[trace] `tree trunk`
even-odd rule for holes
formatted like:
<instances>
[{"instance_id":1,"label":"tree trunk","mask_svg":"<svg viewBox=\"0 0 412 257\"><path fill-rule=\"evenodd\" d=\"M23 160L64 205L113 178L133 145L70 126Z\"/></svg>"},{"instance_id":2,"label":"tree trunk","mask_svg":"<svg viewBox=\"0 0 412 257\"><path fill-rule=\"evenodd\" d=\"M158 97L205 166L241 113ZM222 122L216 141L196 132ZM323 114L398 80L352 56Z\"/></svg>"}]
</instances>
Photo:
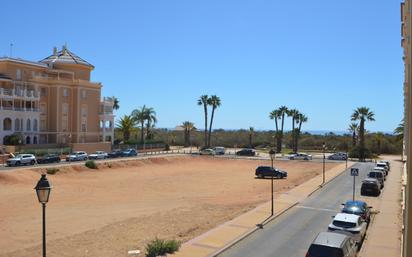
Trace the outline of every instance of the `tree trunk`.
<instances>
[{"instance_id":1,"label":"tree trunk","mask_svg":"<svg viewBox=\"0 0 412 257\"><path fill-rule=\"evenodd\" d=\"M252 133L250 133L249 136L249 147L252 148L253 148L252 141Z\"/></svg>"},{"instance_id":2,"label":"tree trunk","mask_svg":"<svg viewBox=\"0 0 412 257\"><path fill-rule=\"evenodd\" d=\"M293 116L292 121L292 151L295 152L294 149L295 149L294 145L295 139L295 119Z\"/></svg>"},{"instance_id":3,"label":"tree trunk","mask_svg":"<svg viewBox=\"0 0 412 257\"><path fill-rule=\"evenodd\" d=\"M364 133L364 126L365 120L363 119L362 118L360 122L359 133L359 140L360 138L359 145L360 143L359 159L364 160L365 158L365 150Z\"/></svg>"},{"instance_id":4,"label":"tree trunk","mask_svg":"<svg viewBox=\"0 0 412 257\"><path fill-rule=\"evenodd\" d=\"M353 131L352 136L352 146L355 147L356 147L356 133L357 132Z\"/></svg>"},{"instance_id":5,"label":"tree trunk","mask_svg":"<svg viewBox=\"0 0 412 257\"><path fill-rule=\"evenodd\" d=\"M282 139L283 135L279 134L279 135L276 139L276 152L279 152L277 153L281 152L282 148Z\"/></svg>"},{"instance_id":6,"label":"tree trunk","mask_svg":"<svg viewBox=\"0 0 412 257\"><path fill-rule=\"evenodd\" d=\"M208 143L207 132L207 123L208 119L207 110L207 105L208 104L204 103L204 108L205 120L205 124L204 139L204 146L206 147Z\"/></svg>"},{"instance_id":7,"label":"tree trunk","mask_svg":"<svg viewBox=\"0 0 412 257\"><path fill-rule=\"evenodd\" d=\"M210 147L211 143L211 138L212 126L214 117L214 113L216 108L214 107L212 107L212 111L211 118L209 126L209 132L207 144L207 147Z\"/></svg>"},{"instance_id":8,"label":"tree trunk","mask_svg":"<svg viewBox=\"0 0 412 257\"><path fill-rule=\"evenodd\" d=\"M141 121L141 144L144 144L144 121Z\"/></svg>"}]
</instances>

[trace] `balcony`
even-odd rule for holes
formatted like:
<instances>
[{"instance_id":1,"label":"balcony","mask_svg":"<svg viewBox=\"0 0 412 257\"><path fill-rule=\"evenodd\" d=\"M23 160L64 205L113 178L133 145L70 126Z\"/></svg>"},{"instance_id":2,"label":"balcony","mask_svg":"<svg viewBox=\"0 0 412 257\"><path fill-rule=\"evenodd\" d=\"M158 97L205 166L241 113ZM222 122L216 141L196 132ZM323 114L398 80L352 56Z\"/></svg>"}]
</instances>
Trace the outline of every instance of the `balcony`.
<instances>
[{"instance_id":1,"label":"balcony","mask_svg":"<svg viewBox=\"0 0 412 257\"><path fill-rule=\"evenodd\" d=\"M39 100L40 98L40 96L39 91L33 90L21 89L13 88L15 89L7 88L0 88L0 97L11 98L23 98L27 100Z\"/></svg>"},{"instance_id":2,"label":"balcony","mask_svg":"<svg viewBox=\"0 0 412 257\"><path fill-rule=\"evenodd\" d=\"M0 106L0 110L9 111L27 112L40 112L40 109L38 108L27 108L21 107L5 106Z\"/></svg>"}]
</instances>

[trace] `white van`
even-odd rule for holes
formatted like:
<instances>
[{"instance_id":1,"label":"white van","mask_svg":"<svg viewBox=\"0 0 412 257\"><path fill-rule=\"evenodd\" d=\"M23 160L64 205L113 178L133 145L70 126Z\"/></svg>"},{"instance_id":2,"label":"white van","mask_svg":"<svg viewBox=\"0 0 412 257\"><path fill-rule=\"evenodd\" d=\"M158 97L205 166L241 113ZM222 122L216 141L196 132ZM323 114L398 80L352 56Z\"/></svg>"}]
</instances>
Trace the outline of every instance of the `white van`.
<instances>
[{"instance_id":1,"label":"white van","mask_svg":"<svg viewBox=\"0 0 412 257\"><path fill-rule=\"evenodd\" d=\"M214 150L216 155L224 155L225 153L225 148L223 147L214 147L213 150Z\"/></svg>"}]
</instances>

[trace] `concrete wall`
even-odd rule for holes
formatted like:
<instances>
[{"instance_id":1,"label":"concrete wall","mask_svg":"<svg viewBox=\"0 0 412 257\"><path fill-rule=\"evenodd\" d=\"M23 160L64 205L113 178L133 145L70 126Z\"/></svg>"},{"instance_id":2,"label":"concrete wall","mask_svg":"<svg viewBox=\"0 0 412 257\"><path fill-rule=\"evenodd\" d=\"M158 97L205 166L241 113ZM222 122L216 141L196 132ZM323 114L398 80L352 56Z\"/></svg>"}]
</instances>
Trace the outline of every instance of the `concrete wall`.
<instances>
[{"instance_id":1,"label":"concrete wall","mask_svg":"<svg viewBox=\"0 0 412 257\"><path fill-rule=\"evenodd\" d=\"M96 151L101 151L110 152L111 150L111 143L109 142L101 142L97 143L74 143L69 146L72 148L72 151L84 151L88 153L92 153Z\"/></svg>"}]
</instances>

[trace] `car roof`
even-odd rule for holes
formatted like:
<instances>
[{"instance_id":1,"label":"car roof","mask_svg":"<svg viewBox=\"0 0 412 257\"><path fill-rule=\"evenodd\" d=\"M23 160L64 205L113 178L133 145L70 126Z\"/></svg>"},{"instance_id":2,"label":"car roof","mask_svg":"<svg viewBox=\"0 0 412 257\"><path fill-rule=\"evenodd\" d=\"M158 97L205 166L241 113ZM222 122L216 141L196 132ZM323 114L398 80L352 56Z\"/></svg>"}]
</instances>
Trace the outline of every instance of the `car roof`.
<instances>
[{"instance_id":1,"label":"car roof","mask_svg":"<svg viewBox=\"0 0 412 257\"><path fill-rule=\"evenodd\" d=\"M354 200L350 200L346 201L345 205L360 206L362 206L366 204L366 202L357 200L353 201Z\"/></svg>"},{"instance_id":2,"label":"car roof","mask_svg":"<svg viewBox=\"0 0 412 257\"><path fill-rule=\"evenodd\" d=\"M366 178L362 181L364 182L371 183L379 183L379 181L377 179L373 178Z\"/></svg>"},{"instance_id":3,"label":"car roof","mask_svg":"<svg viewBox=\"0 0 412 257\"><path fill-rule=\"evenodd\" d=\"M380 171L385 169L382 167L376 167L378 166L374 167L374 170L377 170Z\"/></svg>"},{"instance_id":4,"label":"car roof","mask_svg":"<svg viewBox=\"0 0 412 257\"><path fill-rule=\"evenodd\" d=\"M341 221L348 222L357 223L359 216L354 214L340 213L339 213L334 217L334 221Z\"/></svg>"},{"instance_id":5,"label":"car roof","mask_svg":"<svg viewBox=\"0 0 412 257\"><path fill-rule=\"evenodd\" d=\"M320 245L324 245L339 248L345 241L348 237L349 236L340 233L326 232L320 232L314 241L313 244Z\"/></svg>"}]
</instances>

